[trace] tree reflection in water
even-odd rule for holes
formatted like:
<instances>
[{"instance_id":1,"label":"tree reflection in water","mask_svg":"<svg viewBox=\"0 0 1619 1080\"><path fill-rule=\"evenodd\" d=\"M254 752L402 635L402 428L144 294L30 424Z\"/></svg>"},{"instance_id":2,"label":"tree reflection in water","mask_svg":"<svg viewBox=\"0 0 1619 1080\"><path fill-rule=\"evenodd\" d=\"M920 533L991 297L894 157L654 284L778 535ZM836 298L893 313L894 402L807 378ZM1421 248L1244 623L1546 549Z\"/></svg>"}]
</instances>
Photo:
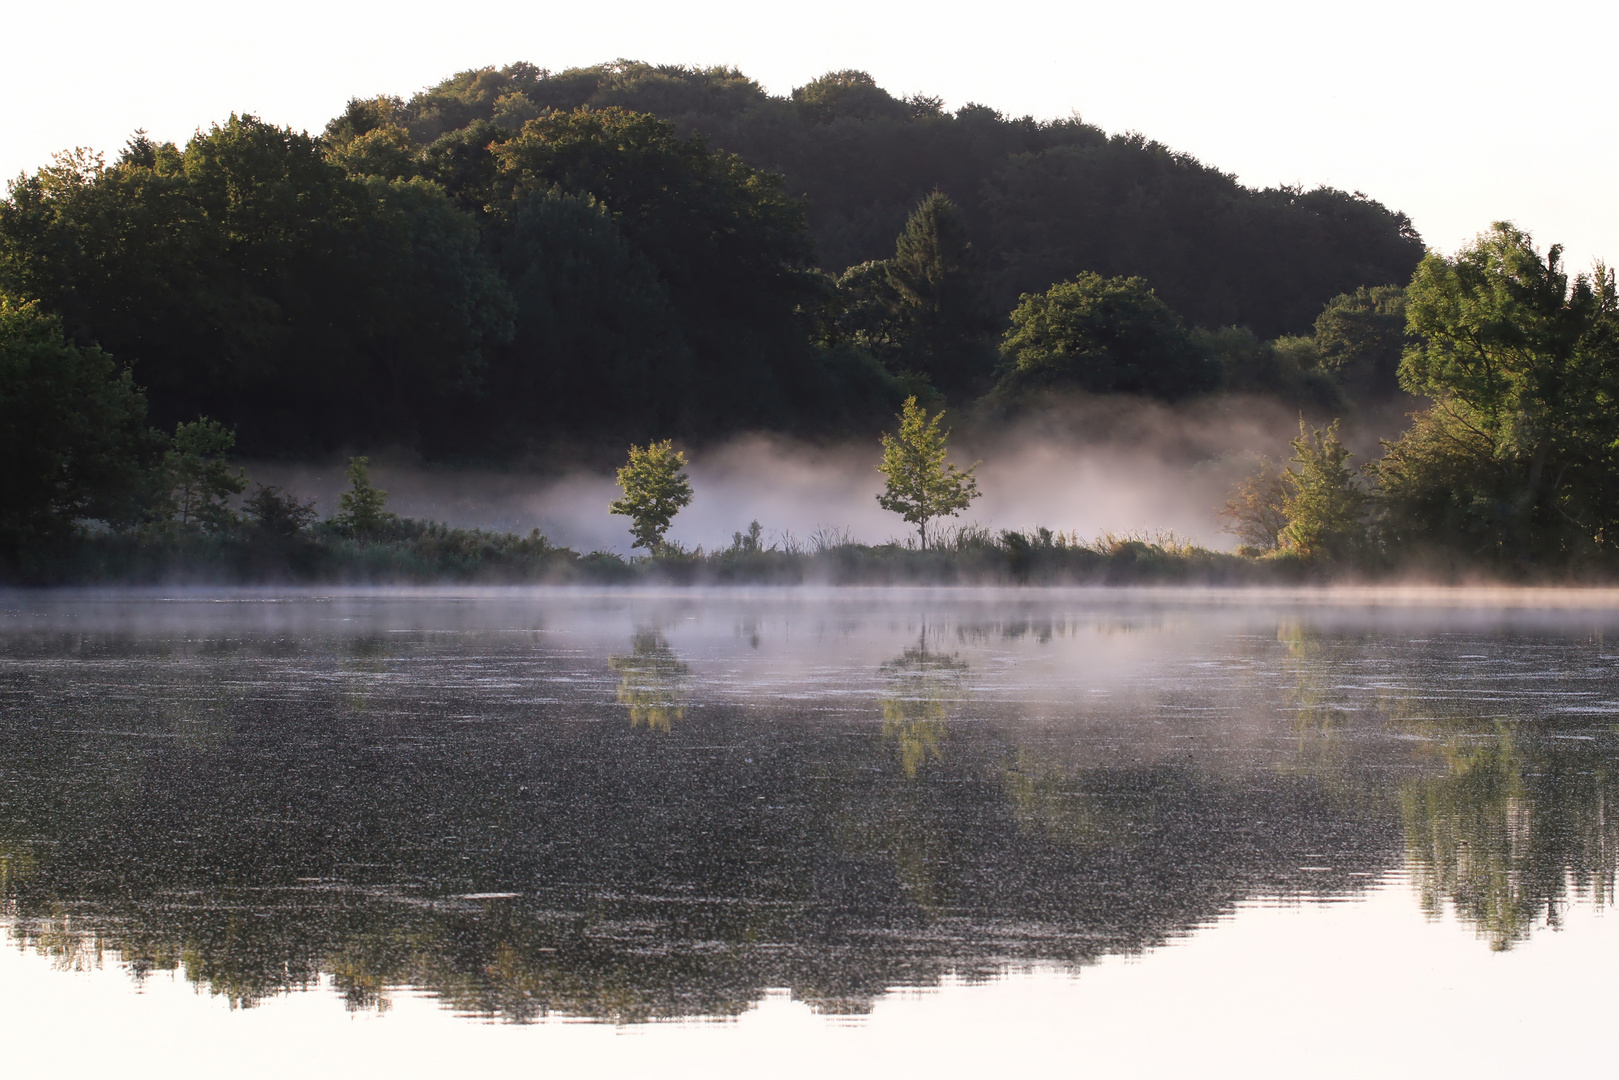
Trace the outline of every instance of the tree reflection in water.
<instances>
[{"instance_id":1,"label":"tree reflection in water","mask_svg":"<svg viewBox=\"0 0 1619 1080\"><path fill-rule=\"evenodd\" d=\"M879 702L883 718L883 737L897 746L901 768L907 777L915 778L919 769L929 761L941 761L951 708L962 702L968 665L956 656L928 650L927 630L923 627L916 648L906 649L902 655L882 665L879 671L885 688Z\"/></svg>"},{"instance_id":2,"label":"tree reflection in water","mask_svg":"<svg viewBox=\"0 0 1619 1080\"><path fill-rule=\"evenodd\" d=\"M1441 773L1406 784L1401 793L1408 862L1425 909L1437 917L1448 904L1498 951L1526 939L1536 926L1558 927L1570 896L1601 906L1613 903L1619 823L1610 811L1619 792L1610 755L1598 749L1595 736L1560 732L1557 724L1451 719L1421 724L1433 753L1444 763Z\"/></svg>"},{"instance_id":3,"label":"tree reflection in water","mask_svg":"<svg viewBox=\"0 0 1619 1080\"><path fill-rule=\"evenodd\" d=\"M1382 799L1380 787L1358 788L1349 720L1351 711L1373 711L1386 728L1409 742L1420 767L1396 789L1405 839L1405 862L1424 909L1434 919L1451 909L1498 952L1528 939L1537 926L1557 927L1570 898L1605 907L1613 901L1619 845L1619 819L1608 812L1619 794L1614 767L1615 731L1606 724L1593 733L1576 712L1542 713L1546 664L1533 660L1512 664L1487 655L1451 656L1432 642L1405 648L1404 663L1394 670L1366 668L1364 658L1380 644L1363 636L1327 636L1288 620L1277 631L1291 662L1292 686L1287 696L1295 714L1299 753L1294 763L1341 800ZM1571 702L1591 691L1569 687ZM1578 669L1578 659L1558 658Z\"/></svg>"},{"instance_id":4,"label":"tree reflection in water","mask_svg":"<svg viewBox=\"0 0 1619 1080\"><path fill-rule=\"evenodd\" d=\"M678 658L660 632L647 628L634 633L631 655L608 657L608 668L620 677L615 699L627 708L632 728L644 724L652 731L671 731L675 722L685 718L683 687L690 670Z\"/></svg>"}]
</instances>

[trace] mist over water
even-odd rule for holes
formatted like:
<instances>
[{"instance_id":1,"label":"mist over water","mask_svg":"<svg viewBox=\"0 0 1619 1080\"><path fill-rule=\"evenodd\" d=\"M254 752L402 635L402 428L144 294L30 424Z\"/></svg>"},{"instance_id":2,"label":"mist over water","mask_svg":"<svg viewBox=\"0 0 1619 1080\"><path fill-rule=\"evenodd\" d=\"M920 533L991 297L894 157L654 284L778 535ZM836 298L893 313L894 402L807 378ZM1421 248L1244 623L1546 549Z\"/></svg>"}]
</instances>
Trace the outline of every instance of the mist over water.
<instances>
[{"instance_id":1,"label":"mist over water","mask_svg":"<svg viewBox=\"0 0 1619 1080\"><path fill-rule=\"evenodd\" d=\"M1105 533L1172 533L1211 548L1230 549L1236 541L1219 531L1217 508L1259 454L1285 460L1299 415L1272 400L1231 398L1172 407L1147 401L1082 400L1012 425L963 432L952 441L952 459L963 467L977 460L981 497L955 524L1020 529L1040 526L1089 538ZM805 541L818 530L873 544L913 535L908 525L875 503L882 486L876 438L818 446L779 436L754 434L688 450L695 500L676 520L668 536L686 547L722 548L755 518L764 526L766 542ZM610 474L580 471L561 475L425 467L383 454L373 456L373 480L390 493L390 508L405 516L520 533L538 528L554 542L585 550L630 551L626 523L606 510L619 492ZM326 465L248 464L251 477L315 500L322 515L335 513L345 482L341 461ZM1378 438L1399 430L1401 416L1352 417L1345 441L1361 455L1375 453Z\"/></svg>"}]
</instances>

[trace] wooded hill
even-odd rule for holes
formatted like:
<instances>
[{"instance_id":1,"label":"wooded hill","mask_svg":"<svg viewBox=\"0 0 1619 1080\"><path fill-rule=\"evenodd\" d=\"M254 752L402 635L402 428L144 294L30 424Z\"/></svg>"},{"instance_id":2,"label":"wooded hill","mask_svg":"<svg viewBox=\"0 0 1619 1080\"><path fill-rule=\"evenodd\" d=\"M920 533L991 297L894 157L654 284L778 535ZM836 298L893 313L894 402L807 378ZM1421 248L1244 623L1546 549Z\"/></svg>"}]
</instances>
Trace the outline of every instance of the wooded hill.
<instances>
[{"instance_id":1,"label":"wooded hill","mask_svg":"<svg viewBox=\"0 0 1619 1080\"><path fill-rule=\"evenodd\" d=\"M861 72L835 72L778 97L731 68L701 70L621 62L554 74L525 64L462 73L410 99L357 98L316 137L238 114L176 147L136 135L113 162L76 152L14 182L0 210L0 290L56 318L74 345L100 348L131 368L161 429L205 415L235 428L242 453L287 456L393 443L442 459L511 458L582 440L710 436L756 427L815 434L875 430L910 392L964 406L981 396L1060 386L1181 397L1227 387L1306 398L1339 391L1309 383L1321 357L1270 340L1309 333L1329 301L1408 280L1424 249L1408 219L1357 193L1245 188L1228 175L1135 134L1111 136L1081 121L1010 118L976 103L947 113L936 98L895 98ZM1013 307L1064 282L1058 314ZM1050 367L1052 353L1092 359ZM1390 315L1370 300L1354 310Z\"/></svg>"}]
</instances>

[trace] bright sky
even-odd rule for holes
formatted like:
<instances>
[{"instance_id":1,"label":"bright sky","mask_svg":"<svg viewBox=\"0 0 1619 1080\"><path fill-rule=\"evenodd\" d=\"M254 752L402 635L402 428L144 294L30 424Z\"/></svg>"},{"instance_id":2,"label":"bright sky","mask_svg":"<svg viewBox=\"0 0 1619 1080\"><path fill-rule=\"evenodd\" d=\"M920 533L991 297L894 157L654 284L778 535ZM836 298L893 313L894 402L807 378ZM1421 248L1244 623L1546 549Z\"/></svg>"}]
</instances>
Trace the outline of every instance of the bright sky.
<instances>
[{"instance_id":1,"label":"bright sky","mask_svg":"<svg viewBox=\"0 0 1619 1080\"><path fill-rule=\"evenodd\" d=\"M1258 185L1323 183L1362 191L1408 213L1431 245L1447 252L1499 217L1515 220L1544 244L1561 241L1576 268L1603 254L1619 262L1619 132L1608 115L1619 5L1584 0L1541 6L1483 0L1375 0L1349 5L1267 0L1124 2L893 3L882 0L832 0L794 5L724 2L481 0L476 4L286 0L273 5L117 0L21 1L7 5L0 101L0 176L13 177L75 144L114 152L136 127L175 141L234 110L317 131L351 96L385 92L406 95L460 69L526 60L555 70L624 56L654 62L736 65L778 94L832 68L862 67L894 93L937 93L951 108L971 100L1043 118L1077 113L1109 130L1136 129Z\"/></svg>"}]
</instances>

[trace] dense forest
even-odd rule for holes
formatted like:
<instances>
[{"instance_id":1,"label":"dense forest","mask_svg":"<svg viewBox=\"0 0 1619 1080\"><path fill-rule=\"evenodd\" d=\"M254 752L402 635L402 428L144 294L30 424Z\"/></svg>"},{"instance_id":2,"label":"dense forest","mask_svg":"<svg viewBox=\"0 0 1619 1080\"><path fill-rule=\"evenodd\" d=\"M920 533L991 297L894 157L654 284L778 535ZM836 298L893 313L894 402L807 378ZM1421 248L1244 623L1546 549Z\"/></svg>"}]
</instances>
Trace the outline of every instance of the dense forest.
<instances>
[{"instance_id":1,"label":"dense forest","mask_svg":"<svg viewBox=\"0 0 1619 1080\"><path fill-rule=\"evenodd\" d=\"M1339 386L1304 342L1333 298L1408 280L1424 248L1407 219L1356 193L1244 188L1230 176L1137 135L1109 135L1076 119L1042 122L970 104L950 114L933 98L896 99L861 72L834 72L778 97L736 71L618 63L554 74L525 64L465 72L411 98L357 98L317 136L241 114L202 130L183 147L135 135L113 160L79 150L13 182L0 211L0 289L56 319L73 346L103 350L132 371L159 429L206 416L232 426L246 455L303 456L349 447L397 445L440 460L512 460L583 440L709 436L758 427L810 435L876 430L909 392L963 407L995 388L1014 361L1000 346L1021 298L1081 278L1110 312L1121 289L1131 319L1114 373L1075 373L1079 388L1181 397L1226 387L1332 402Z\"/></svg>"}]
</instances>

